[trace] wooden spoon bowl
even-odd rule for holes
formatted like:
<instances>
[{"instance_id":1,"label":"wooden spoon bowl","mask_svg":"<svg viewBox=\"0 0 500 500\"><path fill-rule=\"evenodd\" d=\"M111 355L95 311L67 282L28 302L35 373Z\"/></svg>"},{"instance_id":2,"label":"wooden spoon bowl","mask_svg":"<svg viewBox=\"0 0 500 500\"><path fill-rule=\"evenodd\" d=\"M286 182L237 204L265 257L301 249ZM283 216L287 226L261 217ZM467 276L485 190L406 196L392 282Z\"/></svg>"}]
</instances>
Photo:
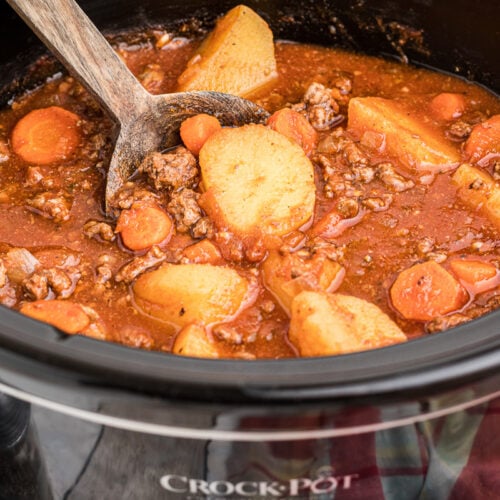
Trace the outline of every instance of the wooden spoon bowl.
<instances>
[{"instance_id":1,"label":"wooden spoon bowl","mask_svg":"<svg viewBox=\"0 0 500 500\"><path fill-rule=\"evenodd\" d=\"M108 170L106 189L106 210L109 215L113 214L113 199L115 194L134 171L148 153L175 145L179 141L178 130L182 121L188 117L202 112L216 116L223 125L241 125L251 122L264 122L269 114L252 102L232 95L215 92L187 92L159 95L150 95L129 70L106 40L74 0L7 0L34 32L91 94L100 102L117 124L115 146Z\"/></svg>"}]
</instances>

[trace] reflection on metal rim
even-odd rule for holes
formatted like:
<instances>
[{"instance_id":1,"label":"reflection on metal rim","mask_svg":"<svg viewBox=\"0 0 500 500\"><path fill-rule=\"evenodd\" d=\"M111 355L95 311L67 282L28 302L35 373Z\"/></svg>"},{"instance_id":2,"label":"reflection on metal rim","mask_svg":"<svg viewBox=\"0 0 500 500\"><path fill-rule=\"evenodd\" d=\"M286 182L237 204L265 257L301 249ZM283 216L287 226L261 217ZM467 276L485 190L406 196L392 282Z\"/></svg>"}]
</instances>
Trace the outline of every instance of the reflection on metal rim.
<instances>
[{"instance_id":1,"label":"reflection on metal rim","mask_svg":"<svg viewBox=\"0 0 500 500\"><path fill-rule=\"evenodd\" d=\"M411 425L466 410L470 408L490 401L500 396L500 391L495 392L488 395L446 408L411 417L402 418L386 422L334 429L324 429L296 431L230 431L214 429L197 429L155 424L101 414L68 406L33 395L0 383L0 391L13 397L44 408L73 417L97 424L129 431L177 438L226 441L258 442L312 440L339 437L374 432Z\"/></svg>"}]
</instances>

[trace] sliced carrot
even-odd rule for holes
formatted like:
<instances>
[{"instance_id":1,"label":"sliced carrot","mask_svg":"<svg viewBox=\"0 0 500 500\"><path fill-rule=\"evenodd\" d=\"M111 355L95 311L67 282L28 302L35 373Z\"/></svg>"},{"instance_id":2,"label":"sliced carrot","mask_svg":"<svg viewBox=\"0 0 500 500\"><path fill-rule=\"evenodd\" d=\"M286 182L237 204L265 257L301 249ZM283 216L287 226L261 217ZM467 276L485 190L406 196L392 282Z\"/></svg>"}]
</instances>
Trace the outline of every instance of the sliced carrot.
<instances>
[{"instance_id":1,"label":"sliced carrot","mask_svg":"<svg viewBox=\"0 0 500 500\"><path fill-rule=\"evenodd\" d=\"M488 162L492 158L500 156L500 114L493 116L487 120L475 126L465 144L464 150L468 159L473 162L477 162L481 165Z\"/></svg>"},{"instance_id":2,"label":"sliced carrot","mask_svg":"<svg viewBox=\"0 0 500 500\"><path fill-rule=\"evenodd\" d=\"M53 106L32 111L19 120L13 130L11 140L13 151L27 162L44 165L59 161L65 160L71 157L80 143L79 116L58 106Z\"/></svg>"},{"instance_id":3,"label":"sliced carrot","mask_svg":"<svg viewBox=\"0 0 500 500\"><path fill-rule=\"evenodd\" d=\"M180 128L181 139L186 147L193 154L197 156L202 147L208 138L222 128L220 122L216 117L205 114L198 114L183 121Z\"/></svg>"},{"instance_id":4,"label":"sliced carrot","mask_svg":"<svg viewBox=\"0 0 500 500\"><path fill-rule=\"evenodd\" d=\"M491 263L478 260L466 259L456 259L450 262L450 267L456 277L467 285L475 293L480 293L494 288L500 284L500 275L496 267Z\"/></svg>"},{"instance_id":5,"label":"sliced carrot","mask_svg":"<svg viewBox=\"0 0 500 500\"><path fill-rule=\"evenodd\" d=\"M305 117L296 111L289 108L284 108L275 112L268 120L268 126L278 132L293 140L301 146L306 154L309 155L313 152L317 142L318 136L316 131Z\"/></svg>"},{"instance_id":6,"label":"sliced carrot","mask_svg":"<svg viewBox=\"0 0 500 500\"><path fill-rule=\"evenodd\" d=\"M50 324L70 334L80 333L86 329L90 324L90 318L79 304L70 301L62 300L37 300L39 301L25 303L20 307L20 312L30 317Z\"/></svg>"},{"instance_id":7,"label":"sliced carrot","mask_svg":"<svg viewBox=\"0 0 500 500\"><path fill-rule=\"evenodd\" d=\"M207 239L204 239L196 243L187 247L183 251L183 256L187 259L192 263L203 263L216 264L221 261L221 253L217 247L214 243Z\"/></svg>"},{"instance_id":8,"label":"sliced carrot","mask_svg":"<svg viewBox=\"0 0 500 500\"><path fill-rule=\"evenodd\" d=\"M450 121L459 117L464 113L466 107L466 103L463 95L455 93L440 93L431 100L430 109L434 116L439 120Z\"/></svg>"},{"instance_id":9,"label":"sliced carrot","mask_svg":"<svg viewBox=\"0 0 500 500\"><path fill-rule=\"evenodd\" d=\"M360 210L356 216L347 219L334 209L327 213L313 225L309 231L310 235L313 237L319 236L323 238L335 238L337 237L350 227L355 225L363 219L364 212Z\"/></svg>"},{"instance_id":10,"label":"sliced carrot","mask_svg":"<svg viewBox=\"0 0 500 500\"><path fill-rule=\"evenodd\" d=\"M450 268L459 279L472 284L495 277L497 273L497 269L493 264L486 262L475 260L461 259L457 259L450 262Z\"/></svg>"},{"instance_id":11,"label":"sliced carrot","mask_svg":"<svg viewBox=\"0 0 500 500\"><path fill-rule=\"evenodd\" d=\"M320 220L316 222L310 230L311 236L319 236L328 238L337 236L342 233L341 224L343 217L335 210L331 210L324 215Z\"/></svg>"},{"instance_id":12,"label":"sliced carrot","mask_svg":"<svg viewBox=\"0 0 500 500\"><path fill-rule=\"evenodd\" d=\"M165 241L171 235L172 229L172 222L168 214L160 208L153 205L142 203L135 203L130 209L124 210L120 214L116 228L116 232L120 233L124 245L128 248L135 251L146 249L154 245Z\"/></svg>"},{"instance_id":13,"label":"sliced carrot","mask_svg":"<svg viewBox=\"0 0 500 500\"><path fill-rule=\"evenodd\" d=\"M428 261L411 267L401 272L395 281L390 291L391 300L397 311L407 319L427 321L459 309L468 301L468 293L453 276L441 266L434 261Z\"/></svg>"}]
</instances>

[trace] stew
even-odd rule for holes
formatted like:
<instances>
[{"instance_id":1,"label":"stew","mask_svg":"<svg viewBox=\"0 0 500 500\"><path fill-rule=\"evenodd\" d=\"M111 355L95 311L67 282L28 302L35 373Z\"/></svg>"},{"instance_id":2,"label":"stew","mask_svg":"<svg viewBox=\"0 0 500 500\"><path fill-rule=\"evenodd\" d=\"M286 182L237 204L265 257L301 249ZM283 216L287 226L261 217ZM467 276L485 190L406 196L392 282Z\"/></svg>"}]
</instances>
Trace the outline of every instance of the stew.
<instances>
[{"instance_id":1,"label":"stew","mask_svg":"<svg viewBox=\"0 0 500 500\"><path fill-rule=\"evenodd\" d=\"M265 22L245 6L231 10L205 40L162 31L145 32L143 44L119 45L116 50L150 93L206 89L224 91L252 99L270 112L269 122L228 129L210 115L196 115L182 123L179 146L147 156L113 199L114 218L104 213L104 186L111 150L111 121L72 76L56 75L38 88L15 99L0 117L0 303L65 331L132 346L192 356L245 359L332 355L385 346L445 330L496 309L500 302L500 185L500 100L482 87L458 78L390 61L323 47L274 40Z\"/></svg>"}]
</instances>

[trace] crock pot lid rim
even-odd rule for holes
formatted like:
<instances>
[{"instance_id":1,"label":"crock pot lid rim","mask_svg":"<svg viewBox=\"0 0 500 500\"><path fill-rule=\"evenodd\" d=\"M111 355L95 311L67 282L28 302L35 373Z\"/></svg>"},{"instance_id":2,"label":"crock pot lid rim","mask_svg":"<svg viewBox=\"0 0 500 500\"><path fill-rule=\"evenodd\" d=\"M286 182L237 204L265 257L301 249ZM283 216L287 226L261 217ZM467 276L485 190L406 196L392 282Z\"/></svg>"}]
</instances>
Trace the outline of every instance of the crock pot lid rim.
<instances>
[{"instance_id":1,"label":"crock pot lid rim","mask_svg":"<svg viewBox=\"0 0 500 500\"><path fill-rule=\"evenodd\" d=\"M167 385L174 383L176 395L184 388L205 386L216 390L227 388L253 399L305 399L370 396L379 393L393 393L452 383L469 378L477 378L500 369L500 333L497 326L500 311L487 315L473 322L443 333L380 349L332 357L248 361L236 360L213 360L183 357L129 348L121 345L96 340L81 336L67 336L50 326L20 315L10 310L4 310L0 316L0 344L35 362L62 368L78 383L84 379L98 385L116 384L120 387L136 391L141 386L151 388Z\"/></svg>"},{"instance_id":2,"label":"crock pot lid rim","mask_svg":"<svg viewBox=\"0 0 500 500\"><path fill-rule=\"evenodd\" d=\"M131 419L81 409L38 397L0 383L0 390L8 395L53 411L94 423L124 430L177 438L226 441L261 442L292 441L331 438L382 431L426 421L469 409L488 402L500 396L500 391L486 395L447 407L387 421L362 424L352 427L332 427L316 429L290 430L275 429L271 430L234 430L207 428L198 428L175 426Z\"/></svg>"}]
</instances>

